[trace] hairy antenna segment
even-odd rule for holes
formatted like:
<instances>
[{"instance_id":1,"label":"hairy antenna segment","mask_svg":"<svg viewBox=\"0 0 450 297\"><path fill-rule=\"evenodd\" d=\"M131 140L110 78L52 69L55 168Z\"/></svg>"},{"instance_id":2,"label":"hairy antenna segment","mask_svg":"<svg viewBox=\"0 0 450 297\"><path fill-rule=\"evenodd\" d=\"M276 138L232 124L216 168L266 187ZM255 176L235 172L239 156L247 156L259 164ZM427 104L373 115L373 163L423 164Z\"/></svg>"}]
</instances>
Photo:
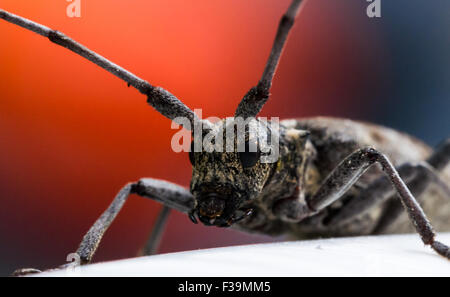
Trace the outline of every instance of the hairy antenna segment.
<instances>
[{"instance_id":1,"label":"hairy antenna segment","mask_svg":"<svg viewBox=\"0 0 450 297\"><path fill-rule=\"evenodd\" d=\"M262 76L257 85L249 90L240 103L235 113L235 117L244 117L242 118L254 117L258 114L268 99L270 94L269 92L271 87L273 78L289 33L294 23L296 17L300 9L301 0L293 0L288 9L281 19L279 24L277 33L268 59Z\"/></svg>"},{"instance_id":2,"label":"hairy antenna segment","mask_svg":"<svg viewBox=\"0 0 450 297\"><path fill-rule=\"evenodd\" d=\"M194 122L200 121L193 111L184 104L175 96L163 88L153 86L146 81L142 79L125 69L84 46L62 33L25 18L16 15L0 9L0 18L6 21L19 26L48 38L51 42L61 46L75 53L88 60L126 82L130 86L132 86L140 92L148 97L148 103L160 113L164 116L172 120L178 117L184 117L190 120L191 125L185 128L189 129L194 126Z\"/></svg>"}]
</instances>

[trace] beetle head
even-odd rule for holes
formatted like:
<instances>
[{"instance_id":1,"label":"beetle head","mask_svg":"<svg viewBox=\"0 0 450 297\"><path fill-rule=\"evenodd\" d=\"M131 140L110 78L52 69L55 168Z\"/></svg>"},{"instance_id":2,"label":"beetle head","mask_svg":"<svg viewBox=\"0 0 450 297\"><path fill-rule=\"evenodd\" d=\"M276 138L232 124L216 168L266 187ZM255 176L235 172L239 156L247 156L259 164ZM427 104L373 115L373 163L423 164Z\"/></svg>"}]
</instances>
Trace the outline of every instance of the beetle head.
<instances>
[{"instance_id":1,"label":"beetle head","mask_svg":"<svg viewBox=\"0 0 450 297\"><path fill-rule=\"evenodd\" d=\"M223 227L227 227L251 214L252 210L248 206L262 191L277 161L273 153L277 144L270 141L276 138L274 133L279 133L268 122L254 119L239 124L228 119L216 123L213 128L202 135L201 145L199 150L194 141L191 146L190 159L193 166L193 172L190 189L196 200L196 206L190 217L195 221L195 216L206 225L213 225ZM271 162L270 158L275 160Z\"/></svg>"}]
</instances>

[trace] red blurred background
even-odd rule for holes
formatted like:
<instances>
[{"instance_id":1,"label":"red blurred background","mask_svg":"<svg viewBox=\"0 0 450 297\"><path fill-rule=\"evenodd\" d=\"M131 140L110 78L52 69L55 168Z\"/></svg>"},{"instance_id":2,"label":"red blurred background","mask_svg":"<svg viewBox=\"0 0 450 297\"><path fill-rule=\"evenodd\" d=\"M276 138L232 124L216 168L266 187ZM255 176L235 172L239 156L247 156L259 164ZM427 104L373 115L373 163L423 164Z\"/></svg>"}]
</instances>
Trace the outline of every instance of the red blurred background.
<instances>
[{"instance_id":1,"label":"red blurred background","mask_svg":"<svg viewBox=\"0 0 450 297\"><path fill-rule=\"evenodd\" d=\"M192 168L186 155L174 153L170 148L170 140L175 131L170 129L170 122L146 104L146 98L120 80L89 62L35 34L5 22L0 21L0 243L0 273L5 274L18 267L29 266L44 268L64 263L67 254L74 251L85 232L111 201L116 192L127 182L144 177L163 178L188 187ZM204 116L230 116L247 90L258 81L269 53L279 19L291 1L272 0L120 1L103 0L91 1L82 0L82 18L68 18L65 13L68 2L51 0L27 1L1 0L1 8L61 31L153 84L166 88L191 108L202 108ZM316 115L330 115L365 118L373 105L364 100L381 96L380 91L391 83L383 76L390 71L390 54L380 30L380 21L366 18L366 1L355 0L347 1L318 0L306 2L293 29L274 81L271 98L261 115L285 118ZM134 256L146 239L160 206L153 201L133 196L105 236L95 260L107 260ZM234 231L193 225L185 215L173 213L160 252L166 252L274 240L266 237L245 235Z\"/></svg>"}]
</instances>

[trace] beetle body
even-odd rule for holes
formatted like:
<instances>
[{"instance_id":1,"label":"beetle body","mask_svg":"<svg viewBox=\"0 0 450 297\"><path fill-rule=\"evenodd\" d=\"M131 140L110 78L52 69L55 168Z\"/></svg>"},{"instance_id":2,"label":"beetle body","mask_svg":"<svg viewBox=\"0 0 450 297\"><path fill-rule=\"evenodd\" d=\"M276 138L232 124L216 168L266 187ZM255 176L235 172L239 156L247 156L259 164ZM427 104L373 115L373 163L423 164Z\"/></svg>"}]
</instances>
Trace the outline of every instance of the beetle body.
<instances>
[{"instance_id":1,"label":"beetle body","mask_svg":"<svg viewBox=\"0 0 450 297\"><path fill-rule=\"evenodd\" d=\"M306 197L314 194L323 181L338 164L347 156L358 149L369 146L375 147L386 154L396 167L408 162L416 163L424 161L430 156L432 149L421 141L410 136L392 129L372 124L343 119L323 117L313 118L281 121L282 140L280 138L280 160L274 167L272 176L256 199L246 206L256 209L250 217L234 226L240 230L275 235L288 234L295 238L305 238L362 235L377 233L396 233L413 232L414 228L404 211L390 214L391 209L396 206L397 198L393 197L374 207L363 212L350 221L340 224L326 224L330 216L346 207L346 203L372 182L383 175L379 167L371 167L343 197L319 213L300 222L288 222L278 219L273 213L273 208L277 200L288 197ZM420 202L438 231L450 231L450 199L431 185ZM307 130L312 134L303 146L289 145L292 141L287 135L290 129ZM293 161L292 152L304 161ZM386 222L387 226L382 229L376 228ZM447 184L450 179L444 175Z\"/></svg>"}]
</instances>

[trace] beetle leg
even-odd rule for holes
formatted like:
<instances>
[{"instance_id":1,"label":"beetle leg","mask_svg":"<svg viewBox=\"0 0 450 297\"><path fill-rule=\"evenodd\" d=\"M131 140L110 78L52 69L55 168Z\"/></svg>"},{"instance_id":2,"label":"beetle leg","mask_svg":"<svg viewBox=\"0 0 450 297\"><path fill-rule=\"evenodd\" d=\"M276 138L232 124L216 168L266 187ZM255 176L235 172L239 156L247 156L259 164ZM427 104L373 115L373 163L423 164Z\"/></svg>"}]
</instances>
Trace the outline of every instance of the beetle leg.
<instances>
[{"instance_id":1,"label":"beetle leg","mask_svg":"<svg viewBox=\"0 0 450 297\"><path fill-rule=\"evenodd\" d=\"M154 224L149 237L143 249L139 253L139 255L152 255L156 254L158 248L170 213L171 209L167 206L163 206L161 210L155 223Z\"/></svg>"},{"instance_id":2,"label":"beetle leg","mask_svg":"<svg viewBox=\"0 0 450 297\"><path fill-rule=\"evenodd\" d=\"M435 240L435 233L428 219L419 204L400 177L397 171L386 156L372 148L364 148L353 153L342 162L333 171L327 178L318 191L311 199L307 199L308 204L312 211L320 211L341 197L372 164L377 163L381 165L383 170L396 190L403 205L421 238L424 243L431 246L438 254L450 259L450 248L443 244Z\"/></svg>"},{"instance_id":3,"label":"beetle leg","mask_svg":"<svg viewBox=\"0 0 450 297\"><path fill-rule=\"evenodd\" d=\"M128 184L120 190L110 205L105 211L97 220L84 237L76 253L80 256L82 265L90 262L104 234L120 211L130 194L135 194L155 200L163 204L167 207L173 208L182 212L189 212L194 206L194 199L189 190L175 184L161 180L146 178L134 183Z\"/></svg>"},{"instance_id":4,"label":"beetle leg","mask_svg":"<svg viewBox=\"0 0 450 297\"><path fill-rule=\"evenodd\" d=\"M437 185L450 200L450 190L447 184L441 178L439 174L450 164L450 139L447 139L440 145L436 149L426 162L415 164L408 163L401 165L398 169L399 174L417 198L420 200L422 194L426 189L428 185L433 184ZM331 218L327 223L331 225L336 224L341 224L347 222L353 218L367 212L374 207L394 196L396 193L392 187L388 178L382 177L371 184L356 197L351 200L345 207ZM380 232L401 214L402 209L402 205L395 200L388 206L386 214L380 220L380 225L376 227L376 232Z\"/></svg>"},{"instance_id":5,"label":"beetle leg","mask_svg":"<svg viewBox=\"0 0 450 297\"><path fill-rule=\"evenodd\" d=\"M444 141L436 148L435 152L431 155L426 163L432 165L435 170L432 169L427 171L433 171L434 179L439 185L439 188L446 190L447 197L450 199L450 193L448 193L448 185L443 183L440 179L435 178L437 173L442 173L450 164L450 138ZM404 210L401 204L396 200L392 200L388 205L385 212L373 232L376 234L384 233L385 230L390 226L391 222L395 221L400 214ZM421 178L419 177L409 186L413 192L417 191L416 188L420 191ZM420 196L417 197L420 199Z\"/></svg>"},{"instance_id":6,"label":"beetle leg","mask_svg":"<svg viewBox=\"0 0 450 297\"><path fill-rule=\"evenodd\" d=\"M343 224L358 216L362 215L368 212L374 207L388 200L397 194L389 179L383 176L372 183L360 193L349 201L342 209L327 220L327 225ZM416 164L408 163L404 164L398 168L399 174L414 195L420 201L423 194L429 185L434 184L438 186L446 196L450 198L450 189L440 177L438 173L426 162ZM390 222L398 217L389 212L386 218ZM402 209L400 203L394 202L394 204L400 207L400 212ZM398 210L397 215L401 214ZM382 218L379 222L383 222Z\"/></svg>"},{"instance_id":7,"label":"beetle leg","mask_svg":"<svg viewBox=\"0 0 450 297\"><path fill-rule=\"evenodd\" d=\"M444 140L436 149L432 156L426 161L437 170L439 171L443 171L450 163L450 138Z\"/></svg>"},{"instance_id":8,"label":"beetle leg","mask_svg":"<svg viewBox=\"0 0 450 297\"><path fill-rule=\"evenodd\" d=\"M292 207L296 206L301 210L296 213L299 221L306 217L314 215L342 197L355 183L364 172L375 163L380 164L384 172L395 189L403 205L421 238L424 243L431 246L438 254L450 259L450 248L435 240L435 233L428 219L420 206L393 165L385 155L372 148L366 148L358 150L351 154L338 165L329 175L316 193L312 196L306 198L306 206L302 203L288 205Z\"/></svg>"}]
</instances>

